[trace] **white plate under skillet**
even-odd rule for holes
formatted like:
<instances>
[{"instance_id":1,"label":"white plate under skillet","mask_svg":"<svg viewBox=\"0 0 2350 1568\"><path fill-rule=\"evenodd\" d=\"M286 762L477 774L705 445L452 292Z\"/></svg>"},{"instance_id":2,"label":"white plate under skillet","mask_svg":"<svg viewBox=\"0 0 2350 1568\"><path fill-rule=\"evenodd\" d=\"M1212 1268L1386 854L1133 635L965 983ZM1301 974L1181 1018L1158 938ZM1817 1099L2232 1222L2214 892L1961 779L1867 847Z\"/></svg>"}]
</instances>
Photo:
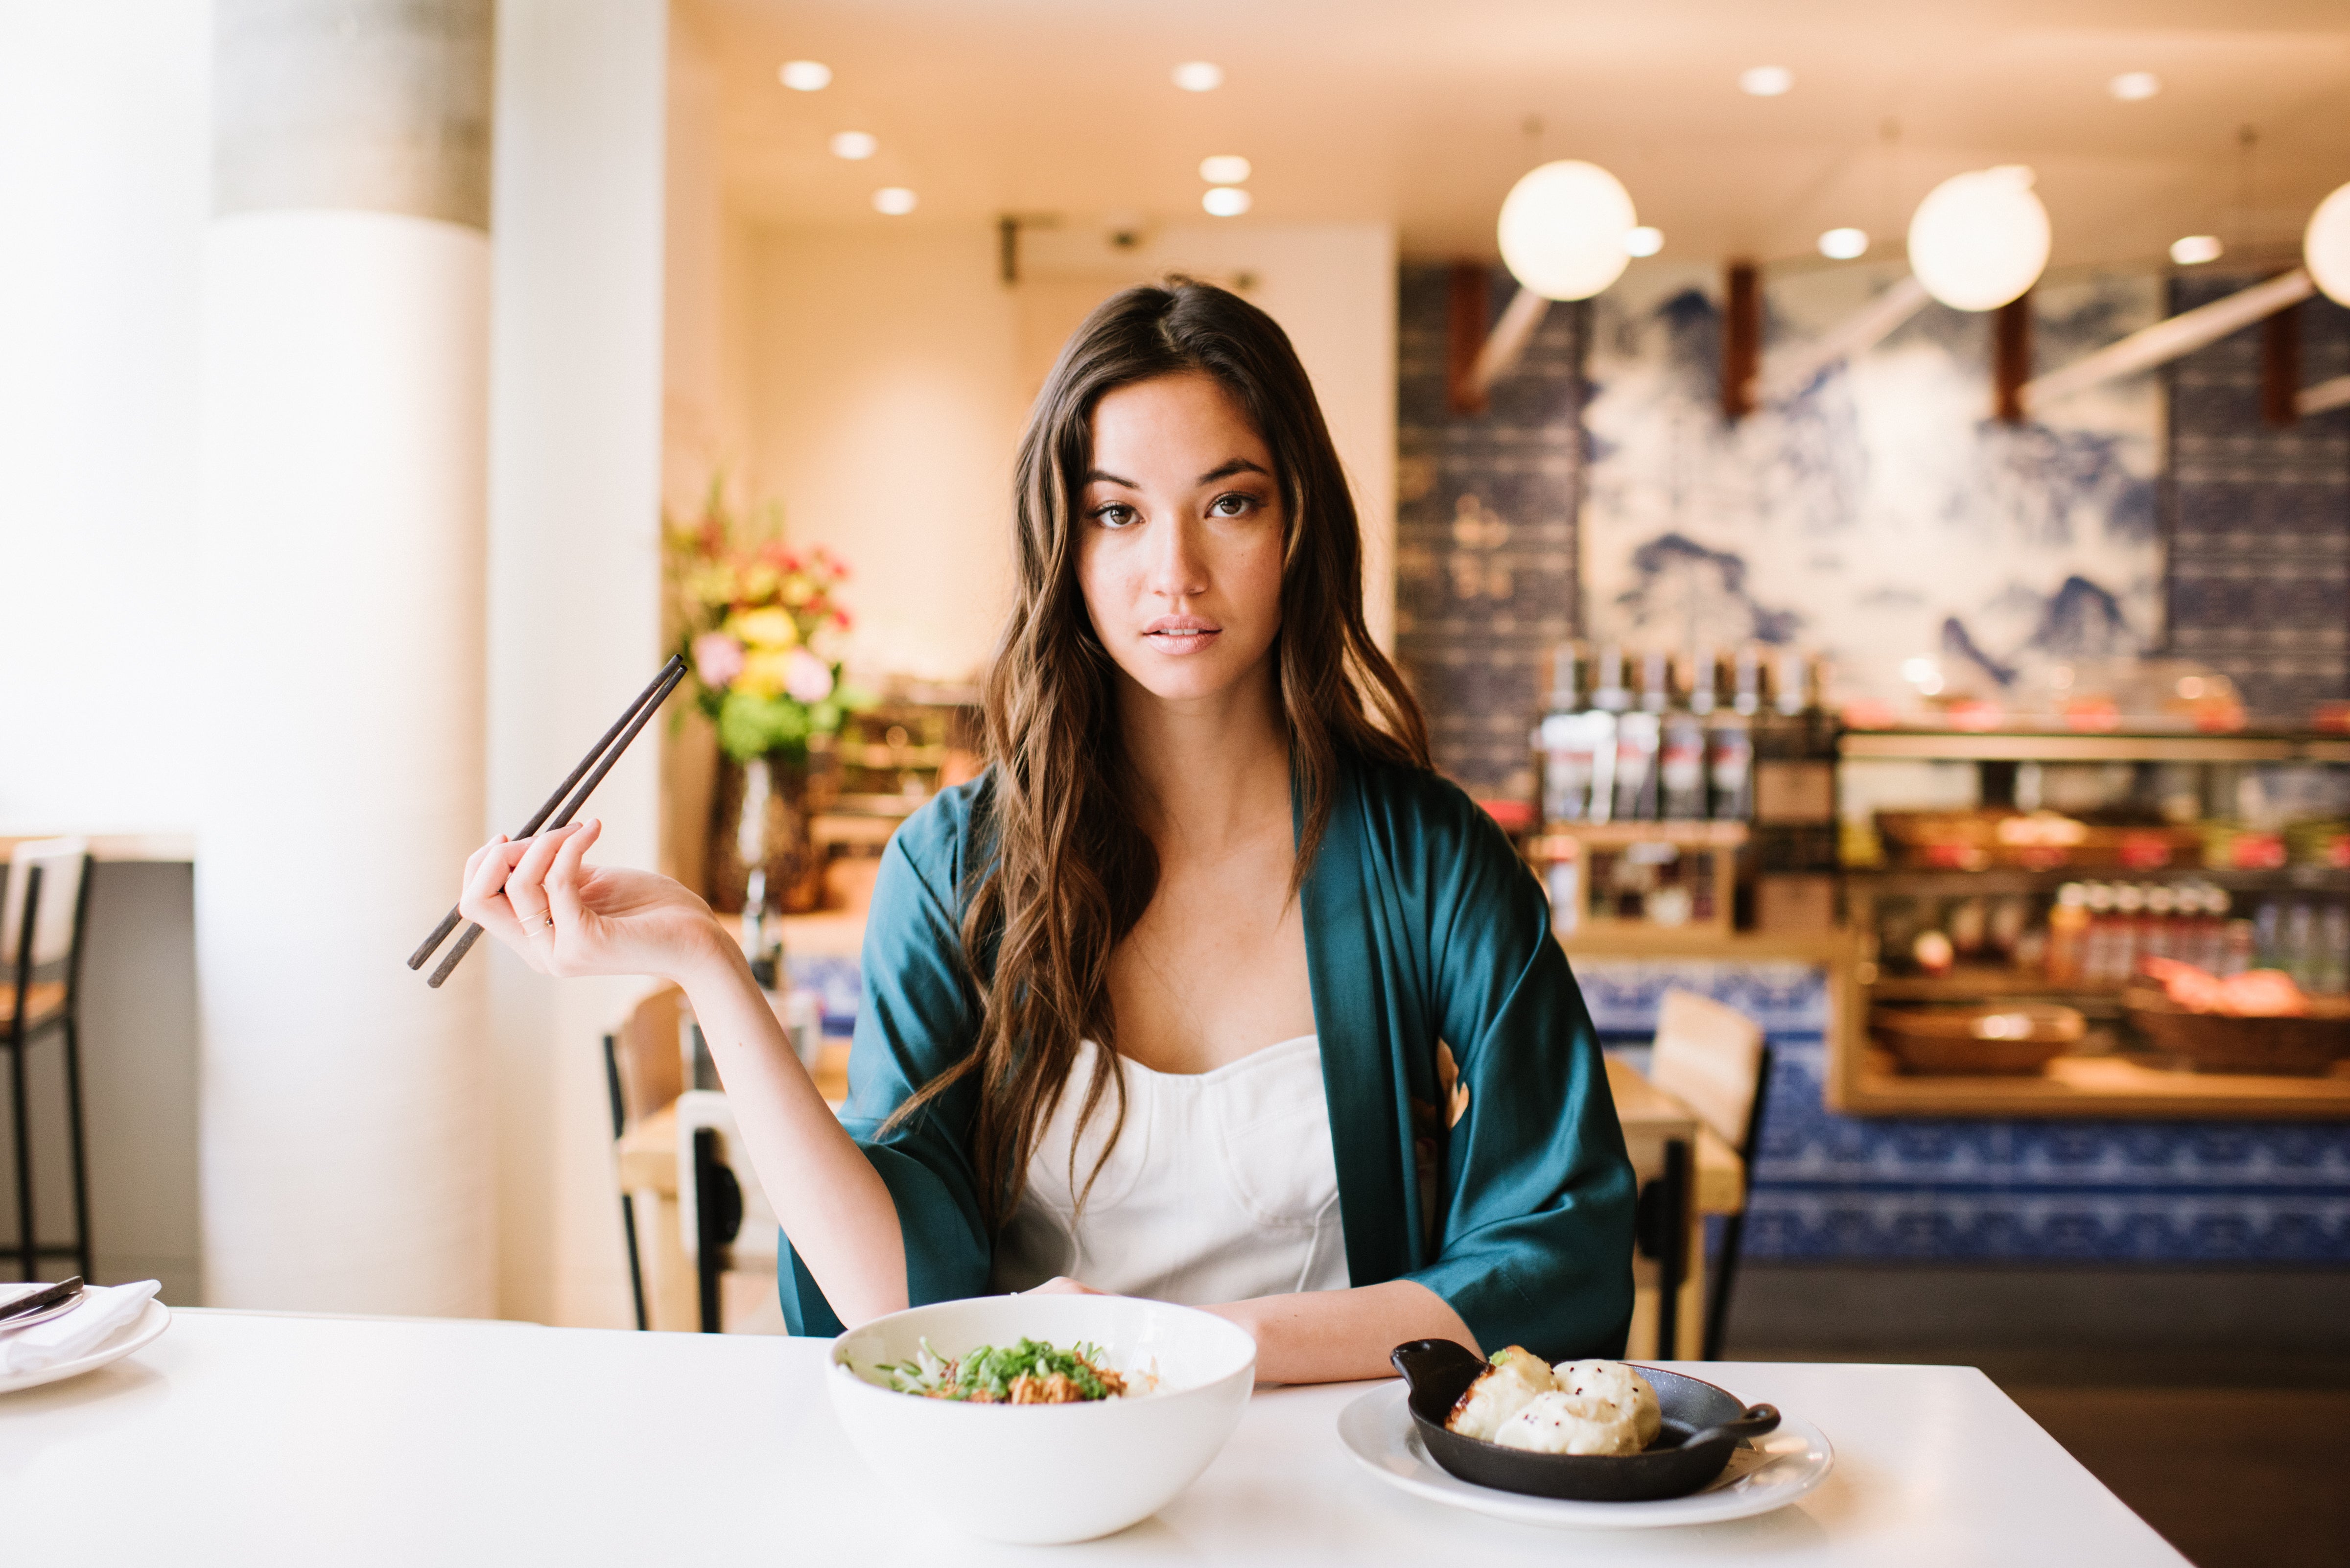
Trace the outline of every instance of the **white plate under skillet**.
<instances>
[{"instance_id":1,"label":"white plate under skillet","mask_svg":"<svg viewBox=\"0 0 2350 1568\"><path fill-rule=\"evenodd\" d=\"M1399 1382L1365 1394L1346 1407L1338 1417L1339 1437L1357 1460L1384 1481L1416 1496L1522 1523L1562 1529L1619 1530L1709 1523L1763 1514L1795 1501L1819 1485L1833 1465L1833 1450L1825 1437L1809 1423L1783 1416L1777 1430L1752 1441L1752 1453L1736 1452L1722 1479L1687 1497L1639 1502L1603 1502L1545 1499L1501 1490L1466 1482L1440 1468L1426 1451L1406 1406L1408 1388Z\"/></svg>"},{"instance_id":2,"label":"white plate under skillet","mask_svg":"<svg viewBox=\"0 0 2350 1568\"><path fill-rule=\"evenodd\" d=\"M11 1375L0 1375L0 1395L53 1383L96 1370L139 1351L162 1334L172 1321L170 1312L161 1302L150 1298L138 1316L118 1328L99 1345L81 1356L31 1371Z\"/></svg>"}]
</instances>

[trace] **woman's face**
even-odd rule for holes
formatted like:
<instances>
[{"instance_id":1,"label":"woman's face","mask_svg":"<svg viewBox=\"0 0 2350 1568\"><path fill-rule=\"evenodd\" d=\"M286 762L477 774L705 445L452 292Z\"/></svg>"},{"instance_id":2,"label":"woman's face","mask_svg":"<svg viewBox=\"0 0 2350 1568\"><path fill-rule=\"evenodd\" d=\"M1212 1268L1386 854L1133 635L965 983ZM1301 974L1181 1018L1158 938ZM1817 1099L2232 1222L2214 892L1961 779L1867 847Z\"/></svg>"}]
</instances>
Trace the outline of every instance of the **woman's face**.
<instances>
[{"instance_id":1,"label":"woman's face","mask_svg":"<svg viewBox=\"0 0 2350 1568\"><path fill-rule=\"evenodd\" d=\"M1077 512L1079 582L1095 629L1120 670L1145 691L1167 701L1218 697L1263 664L1278 630L1286 520L1271 454L1262 436L1211 376L1192 373L1162 377L1121 387L1100 399L1092 420L1092 468L1085 477Z\"/></svg>"}]
</instances>

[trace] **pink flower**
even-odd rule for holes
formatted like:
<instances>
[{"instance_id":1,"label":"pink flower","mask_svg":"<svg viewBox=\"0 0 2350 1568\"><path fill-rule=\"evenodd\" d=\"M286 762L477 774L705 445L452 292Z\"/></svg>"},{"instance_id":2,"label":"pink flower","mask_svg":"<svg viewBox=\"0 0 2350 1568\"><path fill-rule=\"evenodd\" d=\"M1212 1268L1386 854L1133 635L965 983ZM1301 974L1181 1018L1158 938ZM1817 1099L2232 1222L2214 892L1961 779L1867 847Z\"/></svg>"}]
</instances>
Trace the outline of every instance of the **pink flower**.
<instances>
[{"instance_id":1,"label":"pink flower","mask_svg":"<svg viewBox=\"0 0 2350 1568\"><path fill-rule=\"evenodd\" d=\"M726 687L743 670L745 654L743 645L734 639L721 632L712 631L696 638L691 644L691 653L698 674L704 686L714 691Z\"/></svg>"},{"instance_id":2,"label":"pink flower","mask_svg":"<svg viewBox=\"0 0 2350 1568\"><path fill-rule=\"evenodd\" d=\"M792 697L804 703L813 704L822 701L831 695L834 686L832 672L825 662L803 648L791 653L785 678L785 689Z\"/></svg>"}]
</instances>

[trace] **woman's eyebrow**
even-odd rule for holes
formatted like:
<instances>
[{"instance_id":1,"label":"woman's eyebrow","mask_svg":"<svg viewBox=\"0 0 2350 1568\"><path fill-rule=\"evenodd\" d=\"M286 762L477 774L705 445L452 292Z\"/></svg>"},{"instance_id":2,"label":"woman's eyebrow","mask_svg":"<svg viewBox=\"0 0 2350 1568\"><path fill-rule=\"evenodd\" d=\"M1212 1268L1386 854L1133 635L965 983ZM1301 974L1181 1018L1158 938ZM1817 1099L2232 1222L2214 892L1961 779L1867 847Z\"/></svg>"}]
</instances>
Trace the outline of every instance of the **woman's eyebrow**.
<instances>
[{"instance_id":1,"label":"woman's eyebrow","mask_svg":"<svg viewBox=\"0 0 2350 1568\"><path fill-rule=\"evenodd\" d=\"M1272 477L1266 469L1246 459L1236 457L1201 476L1198 483L1204 485L1244 472Z\"/></svg>"},{"instance_id":2,"label":"woman's eyebrow","mask_svg":"<svg viewBox=\"0 0 2350 1568\"><path fill-rule=\"evenodd\" d=\"M1087 472L1083 483L1088 484L1096 483L1107 483L1132 490L1140 490L1141 486L1136 482L1097 469Z\"/></svg>"}]
</instances>

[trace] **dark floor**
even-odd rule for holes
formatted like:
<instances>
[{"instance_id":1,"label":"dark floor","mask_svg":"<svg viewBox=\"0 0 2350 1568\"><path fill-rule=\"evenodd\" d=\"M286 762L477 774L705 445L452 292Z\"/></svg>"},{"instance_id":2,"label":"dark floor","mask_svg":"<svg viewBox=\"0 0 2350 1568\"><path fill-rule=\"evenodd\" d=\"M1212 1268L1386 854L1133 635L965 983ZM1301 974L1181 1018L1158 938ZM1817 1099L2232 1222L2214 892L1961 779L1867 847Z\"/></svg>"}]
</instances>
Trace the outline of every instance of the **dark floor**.
<instances>
[{"instance_id":1,"label":"dark floor","mask_svg":"<svg viewBox=\"0 0 2350 1568\"><path fill-rule=\"evenodd\" d=\"M1742 1275L1726 1351L1731 1358L1908 1361L1979 1366L2092 1472L2199 1568L2344 1568L2350 1563L2350 1272L1756 1267Z\"/></svg>"}]
</instances>

